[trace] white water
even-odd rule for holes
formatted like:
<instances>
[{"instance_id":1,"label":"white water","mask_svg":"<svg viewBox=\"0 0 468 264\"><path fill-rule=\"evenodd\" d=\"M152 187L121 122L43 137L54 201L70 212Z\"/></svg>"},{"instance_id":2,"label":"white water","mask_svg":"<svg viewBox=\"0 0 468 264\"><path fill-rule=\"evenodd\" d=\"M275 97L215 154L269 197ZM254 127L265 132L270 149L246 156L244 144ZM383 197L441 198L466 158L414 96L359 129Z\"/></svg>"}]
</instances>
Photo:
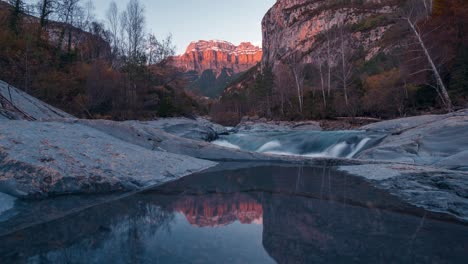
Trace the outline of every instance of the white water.
<instances>
[{"instance_id":1,"label":"white water","mask_svg":"<svg viewBox=\"0 0 468 264\"><path fill-rule=\"evenodd\" d=\"M263 153L267 152L271 150L277 149L282 147L281 143L278 141L276 140L265 143L262 147L261 147L256 151L259 152Z\"/></svg>"},{"instance_id":2,"label":"white water","mask_svg":"<svg viewBox=\"0 0 468 264\"><path fill-rule=\"evenodd\" d=\"M304 140L294 140L289 142L289 144L282 144L280 140L276 139L268 141L257 148L252 148L256 140L255 138L250 139L248 134L236 134L235 138L231 138L231 142L225 139L221 139L213 142L214 144L225 147L236 149L241 149L263 153L270 154L288 156L320 157L338 157L353 158L358 153L366 147L366 146L372 139L368 137L364 137L358 141L352 141L345 138L337 139L337 142L330 144L325 150L319 151L315 151L311 150L310 152L300 153L297 145L304 144ZM305 143L311 144L315 138L306 138ZM241 139L244 146L243 148L241 144L237 145L232 142ZM249 144L248 140L252 140L251 144ZM318 143L325 144L324 142L320 142Z\"/></svg>"},{"instance_id":3,"label":"white water","mask_svg":"<svg viewBox=\"0 0 468 264\"><path fill-rule=\"evenodd\" d=\"M242 149L238 146L233 144L228 142L229 141L223 140L215 140L217 141L213 141L212 143L219 146L233 149Z\"/></svg>"},{"instance_id":4,"label":"white water","mask_svg":"<svg viewBox=\"0 0 468 264\"><path fill-rule=\"evenodd\" d=\"M14 205L16 198L15 198L11 196L0 192L0 215L1 215L5 212L14 207Z\"/></svg>"}]
</instances>

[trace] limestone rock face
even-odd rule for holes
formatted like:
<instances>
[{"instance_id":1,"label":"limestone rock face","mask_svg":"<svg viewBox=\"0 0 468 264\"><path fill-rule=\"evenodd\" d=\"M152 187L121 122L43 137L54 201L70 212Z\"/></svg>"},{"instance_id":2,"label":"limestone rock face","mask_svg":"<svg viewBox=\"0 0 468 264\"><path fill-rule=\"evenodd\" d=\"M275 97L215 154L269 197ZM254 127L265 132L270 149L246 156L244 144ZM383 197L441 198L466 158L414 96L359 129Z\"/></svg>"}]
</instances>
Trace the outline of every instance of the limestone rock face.
<instances>
[{"instance_id":1,"label":"limestone rock face","mask_svg":"<svg viewBox=\"0 0 468 264\"><path fill-rule=\"evenodd\" d=\"M173 65L184 71L196 71L200 75L207 70L212 70L217 77L224 69L232 70L230 71L235 74L248 70L262 60L262 49L253 45L249 42L242 43L238 46L228 42L215 40L208 41L200 40L202 41L193 42L188 46L185 53L179 56L173 57Z\"/></svg>"},{"instance_id":2,"label":"limestone rock face","mask_svg":"<svg viewBox=\"0 0 468 264\"><path fill-rule=\"evenodd\" d=\"M225 41L215 40L207 41L201 40L199 41L190 43L185 53L179 56L172 57L169 61L171 65L183 72L189 84L186 88L199 94L206 97L215 98L221 95L227 86L241 74L258 64L261 60L263 54L262 49L248 42L244 42L237 46L231 43Z\"/></svg>"},{"instance_id":3,"label":"limestone rock face","mask_svg":"<svg viewBox=\"0 0 468 264\"><path fill-rule=\"evenodd\" d=\"M340 37L339 31L332 33L333 29L342 28L347 28L346 46L352 48L359 48L355 45L362 45L367 59L371 58L385 49L378 44L386 31L394 24L394 20L388 18L398 10L399 1L389 0L363 0L359 4L348 1L350 3L337 3L337 1L309 0L278 0L265 16L262 23L263 37L263 63L272 65L295 58L295 62L316 64L326 56L329 47L330 47L332 60L335 65L339 59L338 48Z\"/></svg>"}]
</instances>

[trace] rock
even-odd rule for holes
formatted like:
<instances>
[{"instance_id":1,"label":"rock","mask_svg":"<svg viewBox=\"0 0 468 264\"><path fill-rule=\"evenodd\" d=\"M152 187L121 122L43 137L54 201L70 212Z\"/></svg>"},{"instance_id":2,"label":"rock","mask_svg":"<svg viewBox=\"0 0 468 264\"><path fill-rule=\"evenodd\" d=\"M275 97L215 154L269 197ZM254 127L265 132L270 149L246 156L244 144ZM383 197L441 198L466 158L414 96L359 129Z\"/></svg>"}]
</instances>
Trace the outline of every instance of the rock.
<instances>
[{"instance_id":1,"label":"rock","mask_svg":"<svg viewBox=\"0 0 468 264\"><path fill-rule=\"evenodd\" d=\"M463 168L467 168L467 159L468 139L468 110L440 116L425 116L388 121L364 127L371 130L385 131L392 134L387 137L379 144L360 153L357 157L361 159L385 160L411 163L415 164L437 166L453 169Z\"/></svg>"},{"instance_id":2,"label":"rock","mask_svg":"<svg viewBox=\"0 0 468 264\"><path fill-rule=\"evenodd\" d=\"M362 59L369 60L385 48L380 41L386 32L396 22L391 15L398 10L398 3L394 1L365 0L356 5L341 4L328 1L288 0L278 0L265 16L262 22L264 56L262 60L263 65L274 65L300 57L301 61L295 63L316 63L318 58L327 56L327 44L324 33L328 30L343 24L349 28L361 23L372 24L362 29L358 29L350 35L350 39L346 44L350 50L357 50L362 47ZM376 16L385 17L385 21L381 23L365 22L368 18ZM339 62L339 57L335 48L331 55L334 65ZM337 33L331 37L331 42L336 44L339 40Z\"/></svg>"},{"instance_id":3,"label":"rock","mask_svg":"<svg viewBox=\"0 0 468 264\"><path fill-rule=\"evenodd\" d=\"M46 120L62 118L72 118L74 117L35 98L20 90L7 84L6 82L0 81L0 120Z\"/></svg>"},{"instance_id":4,"label":"rock","mask_svg":"<svg viewBox=\"0 0 468 264\"><path fill-rule=\"evenodd\" d=\"M212 98L218 98L230 83L236 80L240 74L248 70L258 64L262 58L262 49L247 42L237 46L225 41L210 41L204 41L192 42L188 47L185 53L179 56L171 57L170 64L183 72L183 78L188 81L187 89L195 90L201 95Z\"/></svg>"},{"instance_id":5,"label":"rock","mask_svg":"<svg viewBox=\"0 0 468 264\"><path fill-rule=\"evenodd\" d=\"M185 138L196 140L208 141L212 141L218 138L218 135L227 134L228 130L224 127L220 125L211 122L206 119L202 118L191 119L185 118L167 118L153 121L145 122L146 125L159 129L171 134Z\"/></svg>"},{"instance_id":6,"label":"rock","mask_svg":"<svg viewBox=\"0 0 468 264\"><path fill-rule=\"evenodd\" d=\"M5 212L14 207L14 205L16 198L7 194L3 193L0 192L0 216Z\"/></svg>"},{"instance_id":7,"label":"rock","mask_svg":"<svg viewBox=\"0 0 468 264\"><path fill-rule=\"evenodd\" d=\"M213 166L217 163L160 151L153 151L127 141L123 141L88 126L81 125L77 122L45 122L7 121L0 124L0 191L19 197L26 197L31 198L76 193L100 193L135 190L177 179L184 176Z\"/></svg>"},{"instance_id":8,"label":"rock","mask_svg":"<svg viewBox=\"0 0 468 264\"><path fill-rule=\"evenodd\" d=\"M246 71L254 66L261 61L262 55L262 49L253 45L248 42L242 43L238 46L236 46L231 43L224 41L215 40L207 41L201 40L196 42L192 42L187 48L185 53L179 56L173 57L171 63L176 67L184 71L196 71L200 75L207 70L212 70L217 78L223 69L229 69L234 74Z\"/></svg>"},{"instance_id":9,"label":"rock","mask_svg":"<svg viewBox=\"0 0 468 264\"><path fill-rule=\"evenodd\" d=\"M371 181L375 186L386 190L412 204L427 210L449 214L454 216L464 221L468 221L468 173L464 172L439 169L427 167L397 164L365 164L367 165L347 166L340 166L339 170L345 171L351 174L363 177Z\"/></svg>"},{"instance_id":10,"label":"rock","mask_svg":"<svg viewBox=\"0 0 468 264\"><path fill-rule=\"evenodd\" d=\"M361 127L361 130L374 131L389 133L395 134L403 132L405 130L411 129L422 125L427 124L445 119L448 116L444 115L425 115L421 116L417 116L405 118L391 120L375 123Z\"/></svg>"},{"instance_id":11,"label":"rock","mask_svg":"<svg viewBox=\"0 0 468 264\"><path fill-rule=\"evenodd\" d=\"M278 121L267 121L266 119L244 118L243 117L243 121L232 130L237 133L254 132L261 132L284 131L293 131L298 130L296 131L304 130L321 131L320 123L313 121L296 122Z\"/></svg>"}]
</instances>

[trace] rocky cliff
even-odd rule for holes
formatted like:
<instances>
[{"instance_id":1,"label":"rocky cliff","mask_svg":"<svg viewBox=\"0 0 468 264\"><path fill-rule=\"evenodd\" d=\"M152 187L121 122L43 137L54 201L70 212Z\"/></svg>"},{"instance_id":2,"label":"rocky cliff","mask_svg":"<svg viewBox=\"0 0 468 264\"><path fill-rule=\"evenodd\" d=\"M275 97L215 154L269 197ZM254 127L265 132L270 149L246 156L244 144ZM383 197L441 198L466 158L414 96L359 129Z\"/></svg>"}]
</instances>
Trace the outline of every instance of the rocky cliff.
<instances>
[{"instance_id":1,"label":"rocky cliff","mask_svg":"<svg viewBox=\"0 0 468 264\"><path fill-rule=\"evenodd\" d=\"M328 50L332 59L336 61L341 40L346 41L345 46L353 50L362 47L367 61L384 49L380 42L385 33L396 21L390 18L404 1L396 0L363 0L359 1L287 0L278 0L276 4L271 8L262 21L263 35L264 42L263 47L264 51L263 64L274 64L280 61L290 61L315 64L326 58ZM345 33L340 29L344 27Z\"/></svg>"},{"instance_id":2,"label":"rocky cliff","mask_svg":"<svg viewBox=\"0 0 468 264\"><path fill-rule=\"evenodd\" d=\"M210 97L216 97L220 95L228 84L241 73L246 71L254 66L261 61L263 53L261 48L255 46L249 42L244 42L237 46L229 42L216 40L206 41L202 41L193 42L188 46L185 53L179 56L173 57L171 61L172 65L178 68L185 73L190 81L189 89L198 91L201 94Z\"/></svg>"},{"instance_id":3,"label":"rocky cliff","mask_svg":"<svg viewBox=\"0 0 468 264\"><path fill-rule=\"evenodd\" d=\"M185 53L179 56L173 57L173 65L185 71L195 71L200 75L207 70L212 70L217 77L221 73L223 69L229 69L234 74L248 70L259 62L262 58L262 52L261 48L255 46L248 42L241 43L238 47L229 42L216 40L206 41L202 40L197 42L192 42L187 48Z\"/></svg>"}]
</instances>

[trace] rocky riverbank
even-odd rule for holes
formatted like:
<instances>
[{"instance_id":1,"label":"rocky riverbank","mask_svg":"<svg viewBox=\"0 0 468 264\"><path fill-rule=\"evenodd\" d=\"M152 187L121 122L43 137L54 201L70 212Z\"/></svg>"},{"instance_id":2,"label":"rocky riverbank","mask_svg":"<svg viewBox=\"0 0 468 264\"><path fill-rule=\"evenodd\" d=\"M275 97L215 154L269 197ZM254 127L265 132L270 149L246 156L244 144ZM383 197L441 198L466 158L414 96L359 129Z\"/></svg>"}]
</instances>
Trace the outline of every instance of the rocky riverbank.
<instances>
[{"instance_id":1,"label":"rocky riverbank","mask_svg":"<svg viewBox=\"0 0 468 264\"><path fill-rule=\"evenodd\" d=\"M200 118L192 119L182 118L166 119L144 122L135 121L117 122L105 120L82 120L74 118L10 87L15 97L12 105L4 93L6 89L2 86L3 99L0 124L0 192L6 193L10 204L13 198L40 198L66 194L87 194L134 191L176 180L182 177L223 163L217 170L224 170L226 162L236 162L236 166L247 167L260 163L337 167L355 176L363 177L378 187L386 190L410 203L431 210L453 215L460 219L468 220L468 140L468 110L442 115L422 116L381 122L363 126L360 130L384 135L374 145L358 153L355 159L329 158L316 158L296 156L284 156L244 151L218 146L207 142L229 132L226 128ZM319 122L269 122L265 120L244 120L230 133L260 133L274 131L297 133L304 131L321 131Z\"/></svg>"}]
</instances>

